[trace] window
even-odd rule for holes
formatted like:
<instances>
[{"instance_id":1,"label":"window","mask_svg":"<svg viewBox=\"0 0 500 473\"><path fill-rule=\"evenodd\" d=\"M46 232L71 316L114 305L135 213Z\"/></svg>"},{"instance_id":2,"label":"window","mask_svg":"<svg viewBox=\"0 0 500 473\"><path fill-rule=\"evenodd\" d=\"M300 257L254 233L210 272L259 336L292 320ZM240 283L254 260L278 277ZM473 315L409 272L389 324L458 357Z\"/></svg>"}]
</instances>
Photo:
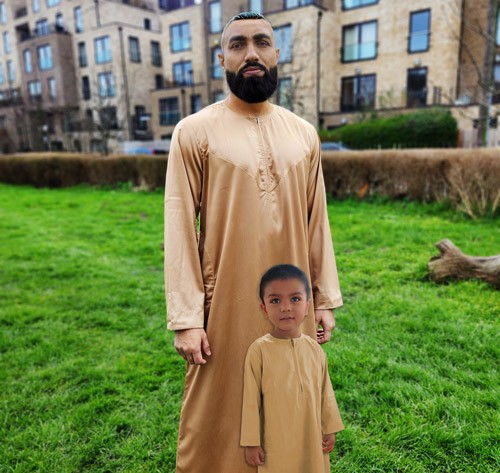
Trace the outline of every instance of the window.
<instances>
[{"instance_id":1,"label":"window","mask_svg":"<svg viewBox=\"0 0 500 473\"><path fill-rule=\"evenodd\" d=\"M52 53L51 44L43 45L37 48L38 54L38 59L39 69L43 71L44 70L50 70L53 66Z\"/></svg>"},{"instance_id":2,"label":"window","mask_svg":"<svg viewBox=\"0 0 500 473\"><path fill-rule=\"evenodd\" d=\"M162 66L162 59L161 54L160 43L156 41L151 41L151 57L152 65L154 66L158 66L158 67Z\"/></svg>"},{"instance_id":3,"label":"window","mask_svg":"<svg viewBox=\"0 0 500 473\"><path fill-rule=\"evenodd\" d=\"M290 9L295 8L301 6L309 5L313 3L313 0L285 0L285 9Z\"/></svg>"},{"instance_id":4,"label":"window","mask_svg":"<svg viewBox=\"0 0 500 473\"><path fill-rule=\"evenodd\" d=\"M170 28L171 51L174 52L189 50L191 47L190 27L188 21L180 23L171 25Z\"/></svg>"},{"instance_id":5,"label":"window","mask_svg":"<svg viewBox=\"0 0 500 473\"><path fill-rule=\"evenodd\" d=\"M91 96L90 85L89 77L87 76L83 76L82 79L82 94L83 100L90 100Z\"/></svg>"},{"instance_id":6,"label":"window","mask_svg":"<svg viewBox=\"0 0 500 473\"><path fill-rule=\"evenodd\" d=\"M95 39L94 42L95 58L95 63L100 64L111 62L112 58L110 43L110 40L109 36L104 36Z\"/></svg>"},{"instance_id":7,"label":"window","mask_svg":"<svg viewBox=\"0 0 500 473\"><path fill-rule=\"evenodd\" d=\"M173 78L177 85L191 85L192 68L191 61L182 61L173 64Z\"/></svg>"},{"instance_id":8,"label":"window","mask_svg":"<svg viewBox=\"0 0 500 473\"><path fill-rule=\"evenodd\" d=\"M375 74L369 75L362 75L351 77L342 78L341 91L341 112L359 111L375 108L376 78Z\"/></svg>"},{"instance_id":9,"label":"window","mask_svg":"<svg viewBox=\"0 0 500 473\"><path fill-rule=\"evenodd\" d=\"M285 25L285 26L274 28L276 48L280 48L279 63L283 63L292 62L292 25Z\"/></svg>"},{"instance_id":10,"label":"window","mask_svg":"<svg viewBox=\"0 0 500 473\"><path fill-rule=\"evenodd\" d=\"M378 3L378 0L343 0L342 5L342 9L347 10L362 7L375 4Z\"/></svg>"},{"instance_id":11,"label":"window","mask_svg":"<svg viewBox=\"0 0 500 473\"><path fill-rule=\"evenodd\" d=\"M373 21L349 26L343 27L343 37L342 58L343 62L350 62L375 58L377 53L377 21Z\"/></svg>"},{"instance_id":12,"label":"window","mask_svg":"<svg viewBox=\"0 0 500 473\"><path fill-rule=\"evenodd\" d=\"M115 97L115 85L113 73L111 72L98 73L98 85L99 95L101 98L108 97Z\"/></svg>"},{"instance_id":13,"label":"window","mask_svg":"<svg viewBox=\"0 0 500 473\"><path fill-rule=\"evenodd\" d=\"M180 119L179 102L177 97L168 98L160 99L159 104L159 117L161 126L171 125L175 125Z\"/></svg>"},{"instance_id":14,"label":"window","mask_svg":"<svg viewBox=\"0 0 500 473\"><path fill-rule=\"evenodd\" d=\"M221 101L225 99L225 95L223 91L222 90L218 90L213 93L213 103Z\"/></svg>"},{"instance_id":15,"label":"window","mask_svg":"<svg viewBox=\"0 0 500 473\"><path fill-rule=\"evenodd\" d=\"M81 7L75 7L74 10L74 17L75 33L79 33L84 31L83 16L83 15Z\"/></svg>"},{"instance_id":16,"label":"window","mask_svg":"<svg viewBox=\"0 0 500 473\"><path fill-rule=\"evenodd\" d=\"M88 63L87 59L86 48L85 42L79 42L78 45L78 50L79 66L82 67L87 67Z\"/></svg>"},{"instance_id":17,"label":"window","mask_svg":"<svg viewBox=\"0 0 500 473\"><path fill-rule=\"evenodd\" d=\"M220 45L212 49L212 78L215 79L219 79L223 78L223 71L219 61L218 55L222 52Z\"/></svg>"},{"instance_id":18,"label":"window","mask_svg":"<svg viewBox=\"0 0 500 473\"><path fill-rule=\"evenodd\" d=\"M119 129L118 125L117 112L116 107L112 106L104 107L99 110L99 117L100 123L102 128L108 130L115 129Z\"/></svg>"},{"instance_id":19,"label":"window","mask_svg":"<svg viewBox=\"0 0 500 473\"><path fill-rule=\"evenodd\" d=\"M147 113L146 115L146 110L144 106L135 106L135 129L138 131L144 131L148 129L147 121L148 117Z\"/></svg>"},{"instance_id":20,"label":"window","mask_svg":"<svg viewBox=\"0 0 500 473\"><path fill-rule=\"evenodd\" d=\"M424 68L418 68L408 69L407 82L407 107L409 108L425 106L427 101L427 68L423 67Z\"/></svg>"},{"instance_id":21,"label":"window","mask_svg":"<svg viewBox=\"0 0 500 473\"><path fill-rule=\"evenodd\" d=\"M5 78L4 68L2 63L0 61L0 85L6 84L5 83L6 79Z\"/></svg>"},{"instance_id":22,"label":"window","mask_svg":"<svg viewBox=\"0 0 500 473\"><path fill-rule=\"evenodd\" d=\"M249 0L249 11L260 13L262 14L263 12L263 0Z\"/></svg>"},{"instance_id":23,"label":"window","mask_svg":"<svg viewBox=\"0 0 500 473\"><path fill-rule=\"evenodd\" d=\"M497 16L496 29L496 45L500 45L500 10L499 8Z\"/></svg>"},{"instance_id":24,"label":"window","mask_svg":"<svg viewBox=\"0 0 500 473\"><path fill-rule=\"evenodd\" d=\"M147 18L145 18L144 21L144 29L147 30L151 30L151 20Z\"/></svg>"},{"instance_id":25,"label":"window","mask_svg":"<svg viewBox=\"0 0 500 473\"><path fill-rule=\"evenodd\" d=\"M194 94L196 95L191 95L190 102L191 107L190 105L191 114L195 113L202 109L202 98L200 94Z\"/></svg>"},{"instance_id":26,"label":"window","mask_svg":"<svg viewBox=\"0 0 500 473\"><path fill-rule=\"evenodd\" d=\"M64 21L63 16L61 13L57 13L55 19L56 31L64 31Z\"/></svg>"},{"instance_id":27,"label":"window","mask_svg":"<svg viewBox=\"0 0 500 473\"><path fill-rule=\"evenodd\" d=\"M44 19L43 19L36 21L35 30L36 34L40 36L49 34L49 25L48 20Z\"/></svg>"},{"instance_id":28,"label":"window","mask_svg":"<svg viewBox=\"0 0 500 473\"><path fill-rule=\"evenodd\" d=\"M430 31L430 10L423 10L425 11L414 12L410 13L410 34L408 40L408 51L411 53L426 51L429 49Z\"/></svg>"},{"instance_id":29,"label":"window","mask_svg":"<svg viewBox=\"0 0 500 473\"><path fill-rule=\"evenodd\" d=\"M159 74L156 74L155 77L155 89L163 89L165 84L164 81L163 75Z\"/></svg>"},{"instance_id":30,"label":"window","mask_svg":"<svg viewBox=\"0 0 500 473\"><path fill-rule=\"evenodd\" d=\"M14 64L12 60L8 60L6 64L7 64L7 71L8 81L10 82L14 82L15 80L15 69Z\"/></svg>"},{"instance_id":31,"label":"window","mask_svg":"<svg viewBox=\"0 0 500 473\"><path fill-rule=\"evenodd\" d=\"M55 100L56 98L56 83L55 78L51 77L52 78L48 78L47 83L48 87L49 95L50 100Z\"/></svg>"},{"instance_id":32,"label":"window","mask_svg":"<svg viewBox=\"0 0 500 473\"><path fill-rule=\"evenodd\" d=\"M5 24L7 23L7 11L6 6L4 2L0 2L0 23Z\"/></svg>"},{"instance_id":33,"label":"window","mask_svg":"<svg viewBox=\"0 0 500 473\"><path fill-rule=\"evenodd\" d=\"M292 82L292 78L283 78L279 80L278 87L278 95L277 100L279 105L290 110L293 110L293 95Z\"/></svg>"},{"instance_id":34,"label":"window","mask_svg":"<svg viewBox=\"0 0 500 473\"><path fill-rule=\"evenodd\" d=\"M139 39L136 37L129 37L129 50L130 60L131 62L140 63L141 61L140 46Z\"/></svg>"},{"instance_id":35,"label":"window","mask_svg":"<svg viewBox=\"0 0 500 473\"><path fill-rule=\"evenodd\" d=\"M10 34L8 31L3 33L4 51L6 54L11 52L12 48L10 38Z\"/></svg>"},{"instance_id":36,"label":"window","mask_svg":"<svg viewBox=\"0 0 500 473\"><path fill-rule=\"evenodd\" d=\"M40 0L32 0L32 9L33 13L36 13L40 11Z\"/></svg>"},{"instance_id":37,"label":"window","mask_svg":"<svg viewBox=\"0 0 500 473\"><path fill-rule=\"evenodd\" d=\"M32 57L31 52L29 49L25 49L23 52L24 64L24 69L26 73L31 73L32 71Z\"/></svg>"},{"instance_id":38,"label":"window","mask_svg":"<svg viewBox=\"0 0 500 473\"><path fill-rule=\"evenodd\" d=\"M222 29L222 23L221 2L219 1L216 1L209 3L209 13L210 29L210 33L219 33Z\"/></svg>"},{"instance_id":39,"label":"window","mask_svg":"<svg viewBox=\"0 0 500 473\"><path fill-rule=\"evenodd\" d=\"M159 0L158 2L159 8L165 10L169 11L178 9L193 5L197 2L194 0Z\"/></svg>"},{"instance_id":40,"label":"window","mask_svg":"<svg viewBox=\"0 0 500 473\"><path fill-rule=\"evenodd\" d=\"M56 6L60 4L60 0L46 0L47 7L51 7Z\"/></svg>"},{"instance_id":41,"label":"window","mask_svg":"<svg viewBox=\"0 0 500 473\"><path fill-rule=\"evenodd\" d=\"M42 90L41 81L37 80L36 81L32 81L28 82L28 92L30 100L36 99L40 99L42 94Z\"/></svg>"}]
</instances>

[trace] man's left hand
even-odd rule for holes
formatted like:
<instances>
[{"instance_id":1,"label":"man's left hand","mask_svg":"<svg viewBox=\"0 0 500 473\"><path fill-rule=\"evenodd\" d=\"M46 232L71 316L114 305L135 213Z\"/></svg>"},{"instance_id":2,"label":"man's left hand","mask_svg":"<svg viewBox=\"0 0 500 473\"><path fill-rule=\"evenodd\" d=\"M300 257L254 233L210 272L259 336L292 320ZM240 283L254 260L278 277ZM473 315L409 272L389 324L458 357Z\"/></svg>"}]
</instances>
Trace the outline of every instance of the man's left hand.
<instances>
[{"instance_id":1,"label":"man's left hand","mask_svg":"<svg viewBox=\"0 0 500 473\"><path fill-rule=\"evenodd\" d=\"M335 327L335 320L333 310L327 309L315 309L314 312L315 316L315 320L317 328L317 341L320 345L329 341L330 342L331 334Z\"/></svg>"}]
</instances>

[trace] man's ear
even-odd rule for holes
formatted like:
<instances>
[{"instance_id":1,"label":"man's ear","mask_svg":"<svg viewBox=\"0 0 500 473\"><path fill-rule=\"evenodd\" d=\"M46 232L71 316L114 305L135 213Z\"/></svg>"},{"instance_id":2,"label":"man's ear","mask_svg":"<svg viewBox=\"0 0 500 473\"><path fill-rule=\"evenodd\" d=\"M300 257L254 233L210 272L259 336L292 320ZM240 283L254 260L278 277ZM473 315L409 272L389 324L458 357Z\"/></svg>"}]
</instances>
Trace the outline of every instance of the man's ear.
<instances>
[{"instance_id":1,"label":"man's ear","mask_svg":"<svg viewBox=\"0 0 500 473\"><path fill-rule=\"evenodd\" d=\"M220 65L221 65L222 69L224 69L224 57L223 53L218 53L218 57Z\"/></svg>"},{"instance_id":2,"label":"man's ear","mask_svg":"<svg viewBox=\"0 0 500 473\"><path fill-rule=\"evenodd\" d=\"M276 59L277 63L279 59L280 49L278 48L276 48Z\"/></svg>"}]
</instances>

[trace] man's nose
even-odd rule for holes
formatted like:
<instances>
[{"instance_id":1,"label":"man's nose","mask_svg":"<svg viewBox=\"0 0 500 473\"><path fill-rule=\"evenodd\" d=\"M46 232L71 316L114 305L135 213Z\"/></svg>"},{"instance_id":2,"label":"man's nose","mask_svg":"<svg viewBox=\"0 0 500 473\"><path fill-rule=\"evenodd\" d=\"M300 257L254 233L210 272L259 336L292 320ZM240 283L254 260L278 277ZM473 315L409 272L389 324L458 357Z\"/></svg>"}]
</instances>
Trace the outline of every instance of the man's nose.
<instances>
[{"instance_id":1,"label":"man's nose","mask_svg":"<svg viewBox=\"0 0 500 473\"><path fill-rule=\"evenodd\" d=\"M247 62L254 61L258 61L259 57L255 45L252 43L250 43L247 48L245 60Z\"/></svg>"}]
</instances>

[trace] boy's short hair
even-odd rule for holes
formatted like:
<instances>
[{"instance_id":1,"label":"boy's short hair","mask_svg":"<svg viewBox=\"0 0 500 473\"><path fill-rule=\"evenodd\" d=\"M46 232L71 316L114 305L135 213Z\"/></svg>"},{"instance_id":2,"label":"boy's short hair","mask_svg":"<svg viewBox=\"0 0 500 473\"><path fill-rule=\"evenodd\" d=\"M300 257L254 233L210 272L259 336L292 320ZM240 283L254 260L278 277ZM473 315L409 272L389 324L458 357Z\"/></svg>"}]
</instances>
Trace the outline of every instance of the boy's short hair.
<instances>
[{"instance_id":1,"label":"boy's short hair","mask_svg":"<svg viewBox=\"0 0 500 473\"><path fill-rule=\"evenodd\" d=\"M279 264L281 265L276 265L268 269L263 275L260 282L259 295L262 302L264 302L264 295L265 289L270 282L277 280L298 279L303 283L306 291L307 298L309 299L311 294L311 289L308 277L300 268L290 264Z\"/></svg>"}]
</instances>

